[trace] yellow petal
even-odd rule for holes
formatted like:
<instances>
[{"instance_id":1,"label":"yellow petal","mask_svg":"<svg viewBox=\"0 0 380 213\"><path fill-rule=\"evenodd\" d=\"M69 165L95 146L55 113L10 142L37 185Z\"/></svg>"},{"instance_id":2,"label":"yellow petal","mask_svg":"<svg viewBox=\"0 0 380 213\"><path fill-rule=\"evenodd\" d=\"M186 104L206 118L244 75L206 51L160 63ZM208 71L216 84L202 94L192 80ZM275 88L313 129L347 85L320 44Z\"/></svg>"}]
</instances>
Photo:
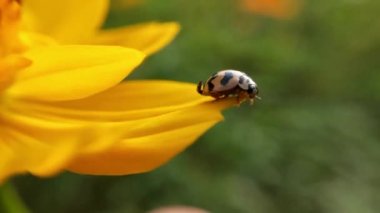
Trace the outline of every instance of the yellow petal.
<instances>
[{"instance_id":1,"label":"yellow petal","mask_svg":"<svg viewBox=\"0 0 380 213\"><path fill-rule=\"evenodd\" d=\"M56 1L48 0L28 0L23 2L23 8L25 13L23 17L23 22L29 29L51 36L60 41L73 43L81 41L88 38L100 28L107 14L109 1L107 0L84 0L82 1L74 0Z\"/></svg>"},{"instance_id":2,"label":"yellow petal","mask_svg":"<svg viewBox=\"0 0 380 213\"><path fill-rule=\"evenodd\" d=\"M185 127L166 131L158 134L145 136L137 138L126 139L115 145L111 148L103 152L84 155L80 156L69 165L69 170L78 173L85 174L108 175L123 175L146 172L156 168L165 163L192 143L202 134L208 129L214 125L217 121L211 121Z\"/></svg>"},{"instance_id":3,"label":"yellow petal","mask_svg":"<svg viewBox=\"0 0 380 213\"><path fill-rule=\"evenodd\" d=\"M49 176L65 169L70 161L79 153L91 146L100 149L114 143L122 138L124 129L116 128L116 125L104 123L81 123L67 122L47 117L42 118L34 115L26 110L21 111L11 107L18 102L14 101L9 107L1 109L0 122L1 127L0 132L0 183L10 175L28 172L40 176Z\"/></svg>"},{"instance_id":4,"label":"yellow petal","mask_svg":"<svg viewBox=\"0 0 380 213\"><path fill-rule=\"evenodd\" d=\"M212 98L202 96L197 93L195 84L170 81L156 80L138 80L136 81L127 81L116 86L110 89L86 98L78 100L55 102L36 101L26 100L18 100L16 105L11 105L13 109L33 113L39 116L53 116L60 119L77 122L82 121L130 121L142 119L160 115L193 106L205 102L213 100Z\"/></svg>"},{"instance_id":5,"label":"yellow petal","mask_svg":"<svg viewBox=\"0 0 380 213\"><path fill-rule=\"evenodd\" d=\"M118 83L136 67L143 59L143 54L135 50L120 47L104 46L87 46L83 45L73 46L65 46L59 45L42 48L33 48L24 55L34 63L17 75L17 82L9 88L8 94L15 96L19 96L42 100L56 101L61 100L70 100L82 98L98 93Z\"/></svg>"},{"instance_id":6,"label":"yellow petal","mask_svg":"<svg viewBox=\"0 0 380 213\"><path fill-rule=\"evenodd\" d=\"M47 36L43 34L32 32L27 31L24 31L20 32L20 37L21 39L25 44L27 46L30 48L41 47L54 45L58 45L58 42L51 37Z\"/></svg>"},{"instance_id":7,"label":"yellow petal","mask_svg":"<svg viewBox=\"0 0 380 213\"><path fill-rule=\"evenodd\" d=\"M99 152L87 153L78 156L69 166L69 170L80 173L91 174L114 175L121 175L145 172L153 169L163 164L182 151L191 144L208 129L218 122L223 119L220 111L231 103L215 102L207 102L173 112L135 122L133 126L126 132L125 139L115 144L110 148Z\"/></svg>"},{"instance_id":8,"label":"yellow petal","mask_svg":"<svg viewBox=\"0 0 380 213\"><path fill-rule=\"evenodd\" d=\"M17 115L11 112L2 112L0 123L2 127L0 131L1 138L0 141L0 146L2 150L0 170L0 182L9 176L14 174L30 172L36 174L44 176L51 175L63 169L67 162L76 152L76 146L80 144L79 141L84 139L77 136L82 133L84 129L77 125L56 124L43 120L38 120Z\"/></svg>"},{"instance_id":9,"label":"yellow petal","mask_svg":"<svg viewBox=\"0 0 380 213\"><path fill-rule=\"evenodd\" d=\"M78 100L59 102L25 101L19 100L17 105L7 104L9 108L20 113L25 113L43 119L53 119L57 121L81 124L113 124L108 126L108 132L119 134L124 139L106 141L114 134L104 133L104 144L97 143L82 146L77 156L70 164L69 169L73 171L82 173L111 175L112 174L127 174L147 171L162 164L180 152L192 143L209 128L222 119L221 110L234 104L235 99L224 101L214 101L210 98L201 96L196 93L196 84L181 83L166 81L131 81L117 86L111 89L87 98Z\"/></svg>"},{"instance_id":10,"label":"yellow petal","mask_svg":"<svg viewBox=\"0 0 380 213\"><path fill-rule=\"evenodd\" d=\"M106 30L102 31L96 35L93 39L89 41L90 43L99 44L120 45L140 50L148 55L152 54L157 51L169 44L175 37L179 31L180 27L178 23L173 22L161 23L155 22L150 23L140 24L117 29Z\"/></svg>"}]
</instances>

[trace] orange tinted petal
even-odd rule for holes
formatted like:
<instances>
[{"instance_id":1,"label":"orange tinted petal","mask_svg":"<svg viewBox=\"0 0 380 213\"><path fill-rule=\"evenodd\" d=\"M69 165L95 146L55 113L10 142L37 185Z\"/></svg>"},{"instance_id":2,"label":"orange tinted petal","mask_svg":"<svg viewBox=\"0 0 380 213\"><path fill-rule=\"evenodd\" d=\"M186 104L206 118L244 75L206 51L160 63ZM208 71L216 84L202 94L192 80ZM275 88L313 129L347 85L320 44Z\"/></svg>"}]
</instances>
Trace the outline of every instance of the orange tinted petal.
<instances>
[{"instance_id":1,"label":"orange tinted petal","mask_svg":"<svg viewBox=\"0 0 380 213\"><path fill-rule=\"evenodd\" d=\"M241 5L243 9L249 12L263 15L270 16L276 18L285 19L294 17L298 11L300 2L297 0L241 0Z\"/></svg>"},{"instance_id":2,"label":"orange tinted petal","mask_svg":"<svg viewBox=\"0 0 380 213\"><path fill-rule=\"evenodd\" d=\"M0 59L0 92L12 84L14 79L17 74L21 69L25 68L31 64L31 61L21 56L15 55L10 55L8 56Z\"/></svg>"}]
</instances>

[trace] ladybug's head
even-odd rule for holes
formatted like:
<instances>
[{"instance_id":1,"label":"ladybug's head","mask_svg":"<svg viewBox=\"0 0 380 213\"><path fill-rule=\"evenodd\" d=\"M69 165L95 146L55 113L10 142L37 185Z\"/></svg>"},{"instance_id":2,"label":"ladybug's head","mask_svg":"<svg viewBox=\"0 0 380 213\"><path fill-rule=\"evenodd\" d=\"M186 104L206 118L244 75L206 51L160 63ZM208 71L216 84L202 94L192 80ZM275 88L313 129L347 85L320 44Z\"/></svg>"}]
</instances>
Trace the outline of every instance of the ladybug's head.
<instances>
[{"instance_id":1,"label":"ladybug's head","mask_svg":"<svg viewBox=\"0 0 380 213\"><path fill-rule=\"evenodd\" d=\"M248 87L248 91L247 89L248 94L252 97L256 97L254 96L258 95L259 91L257 85L253 84L250 84Z\"/></svg>"},{"instance_id":2,"label":"ladybug's head","mask_svg":"<svg viewBox=\"0 0 380 213\"><path fill-rule=\"evenodd\" d=\"M261 100L261 98L257 95L259 94L259 90L257 86L258 85L252 84L250 84L247 91L250 97L253 99L257 98L257 99Z\"/></svg>"}]
</instances>

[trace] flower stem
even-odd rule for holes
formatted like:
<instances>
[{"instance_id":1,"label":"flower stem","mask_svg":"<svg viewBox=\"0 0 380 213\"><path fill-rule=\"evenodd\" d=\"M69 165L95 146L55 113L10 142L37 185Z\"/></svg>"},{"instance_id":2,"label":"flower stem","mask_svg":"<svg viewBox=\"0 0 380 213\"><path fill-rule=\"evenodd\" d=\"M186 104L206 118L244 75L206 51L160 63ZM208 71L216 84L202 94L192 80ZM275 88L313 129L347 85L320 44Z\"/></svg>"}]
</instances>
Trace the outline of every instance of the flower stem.
<instances>
[{"instance_id":1,"label":"flower stem","mask_svg":"<svg viewBox=\"0 0 380 213\"><path fill-rule=\"evenodd\" d=\"M13 213L28 213L30 212L25 205L17 192L15 188L12 184L8 182L3 185L0 185L0 212Z\"/></svg>"}]
</instances>

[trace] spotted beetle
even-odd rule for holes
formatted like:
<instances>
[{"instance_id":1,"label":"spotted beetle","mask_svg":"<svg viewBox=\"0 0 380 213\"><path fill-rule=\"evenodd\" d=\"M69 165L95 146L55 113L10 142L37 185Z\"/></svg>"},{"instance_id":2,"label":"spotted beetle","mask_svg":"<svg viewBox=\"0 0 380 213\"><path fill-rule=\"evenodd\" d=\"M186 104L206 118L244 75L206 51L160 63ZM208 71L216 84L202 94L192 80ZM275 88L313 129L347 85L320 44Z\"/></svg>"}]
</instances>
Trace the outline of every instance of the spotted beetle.
<instances>
[{"instance_id":1,"label":"spotted beetle","mask_svg":"<svg viewBox=\"0 0 380 213\"><path fill-rule=\"evenodd\" d=\"M237 103L239 104L248 99L252 105L255 99L261 99L258 95L259 91L257 85L248 75L243 72L235 70L222 70L212 75L205 83L204 85L202 81L198 82L197 90L199 94L207 96L211 96L217 99L220 99L230 97L237 97Z\"/></svg>"}]
</instances>

